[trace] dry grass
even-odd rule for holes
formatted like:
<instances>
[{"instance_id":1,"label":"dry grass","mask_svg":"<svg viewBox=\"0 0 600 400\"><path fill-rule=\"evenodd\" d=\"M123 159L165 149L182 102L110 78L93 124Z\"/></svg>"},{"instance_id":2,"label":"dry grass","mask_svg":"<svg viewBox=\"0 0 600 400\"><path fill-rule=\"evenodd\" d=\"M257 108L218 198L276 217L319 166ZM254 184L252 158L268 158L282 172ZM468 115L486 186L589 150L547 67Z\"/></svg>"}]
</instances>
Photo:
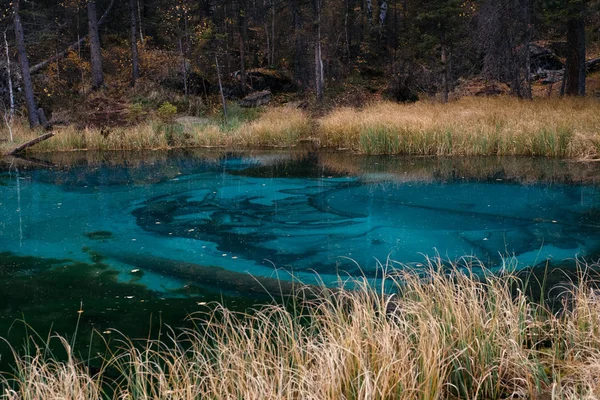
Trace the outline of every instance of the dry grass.
<instances>
[{"instance_id":1,"label":"dry grass","mask_svg":"<svg viewBox=\"0 0 600 400\"><path fill-rule=\"evenodd\" d=\"M383 284L373 287L363 280L354 281L355 290L305 289L313 291L313 296L291 308L278 305L265 306L249 314L234 313L217 305L204 313L195 315L196 329L168 331L161 341L134 342L122 336L120 349L110 352L100 373L91 377L71 356L63 363L50 359L17 355L17 372L13 378L5 376L3 398L61 398L84 399L99 398L103 371L110 369L119 377L103 382L113 398L124 399L490 399L518 398L593 399L600 395L600 296L584 278L565 295L566 307L561 314L555 314L524 296L525 284L513 275L490 276L484 281L476 279L463 269L450 268L439 261L430 261L428 275L404 271L383 277Z\"/></svg>"},{"instance_id":2,"label":"dry grass","mask_svg":"<svg viewBox=\"0 0 600 400\"><path fill-rule=\"evenodd\" d=\"M320 121L320 132L323 143L327 146L346 148L363 153L374 154L455 155L516 155L566 157L600 157L600 102L594 99L557 98L528 101L505 97L491 98L466 98L447 104L421 102L409 105L401 105L393 103L378 103L361 110L347 108L332 112Z\"/></svg>"},{"instance_id":3,"label":"dry grass","mask_svg":"<svg viewBox=\"0 0 600 400\"><path fill-rule=\"evenodd\" d=\"M233 107L229 120L222 122L211 120L203 123L175 124L149 122L133 127L114 128L103 133L98 129L78 130L72 127L57 129L56 137L33 148L33 151L56 151L82 149L93 150L134 150L188 147L289 147L310 136L315 121L321 144L326 147L345 148L357 152L371 154L446 155L518 155L597 159L600 155L600 101L590 98L550 98L527 101L508 97L486 98L470 97L446 104L423 102L408 105L380 102L362 109L342 108L314 121L304 111L291 108L271 108L256 117ZM40 133L28 131L18 121L13 128L16 144L29 140ZM15 144L7 142L8 132L5 126L0 131L0 152L7 152Z\"/></svg>"},{"instance_id":4,"label":"dry grass","mask_svg":"<svg viewBox=\"0 0 600 400\"><path fill-rule=\"evenodd\" d=\"M29 150L36 152L86 150L135 150L164 149L184 147L289 147L295 145L299 138L310 136L311 123L305 112L295 109L273 108L266 111L255 120L247 121L238 119L235 115L227 122L209 121L207 123L185 124L163 123L152 121L132 127L123 127L106 129L90 128L79 130L72 126L55 128L55 137L36 145ZM6 127L0 130L0 154L5 153L20 144L37 137L41 132L28 130L22 123L18 121L12 126L14 141L8 142L9 133Z\"/></svg>"}]
</instances>

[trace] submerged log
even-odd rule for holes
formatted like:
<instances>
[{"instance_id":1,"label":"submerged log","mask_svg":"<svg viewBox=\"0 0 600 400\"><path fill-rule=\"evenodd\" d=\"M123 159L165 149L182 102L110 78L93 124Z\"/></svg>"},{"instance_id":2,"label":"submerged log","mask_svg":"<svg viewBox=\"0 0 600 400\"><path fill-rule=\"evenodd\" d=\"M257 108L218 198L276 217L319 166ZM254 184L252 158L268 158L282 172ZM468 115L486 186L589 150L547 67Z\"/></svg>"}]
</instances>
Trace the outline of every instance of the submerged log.
<instances>
[{"instance_id":1,"label":"submerged log","mask_svg":"<svg viewBox=\"0 0 600 400\"><path fill-rule=\"evenodd\" d=\"M22 152L28 148L38 143L48 139L54 136L55 134L51 132L40 136L25 143L21 145L20 145L8 153L6 154L14 156Z\"/></svg>"},{"instance_id":2,"label":"submerged log","mask_svg":"<svg viewBox=\"0 0 600 400\"><path fill-rule=\"evenodd\" d=\"M250 108L257 107L269 103L271 99L272 95L270 90L266 90L264 91L256 92L249 95L242 99L239 103L240 107Z\"/></svg>"}]
</instances>

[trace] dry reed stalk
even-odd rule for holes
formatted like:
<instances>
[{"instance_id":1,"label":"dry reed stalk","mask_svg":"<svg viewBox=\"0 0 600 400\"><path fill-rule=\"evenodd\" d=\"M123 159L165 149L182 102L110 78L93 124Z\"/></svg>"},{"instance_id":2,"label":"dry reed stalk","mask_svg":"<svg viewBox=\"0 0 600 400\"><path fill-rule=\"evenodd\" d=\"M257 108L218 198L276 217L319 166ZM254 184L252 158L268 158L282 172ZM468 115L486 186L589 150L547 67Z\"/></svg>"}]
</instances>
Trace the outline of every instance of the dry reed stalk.
<instances>
[{"instance_id":1,"label":"dry reed stalk","mask_svg":"<svg viewBox=\"0 0 600 400\"><path fill-rule=\"evenodd\" d=\"M377 154L383 153L427 155L519 155L565 157L598 157L600 153L600 112L600 103L594 99L564 98L537 99L533 101L527 101L504 97L494 98L466 98L447 104L421 102L407 105L391 103L377 103L360 110L346 108L335 111L320 120L320 132L324 145L345 148L364 153Z\"/></svg>"},{"instance_id":2,"label":"dry reed stalk","mask_svg":"<svg viewBox=\"0 0 600 400\"><path fill-rule=\"evenodd\" d=\"M477 260L465 258L453 266L439 260L429 260L425 270L395 272L382 277L375 286L363 278L352 281L353 290L303 287L295 308L274 304L246 313L234 313L218 305L193 316L196 328L178 331L168 329L159 340L150 340L139 343L122 336L119 349L109 351L104 366L118 372L119 378L107 382L101 375L91 376L70 358L64 363L45 358L15 355L19 372L16 379L4 376L5 398L89 398L97 394L102 381L120 399L395 399L479 399L528 398L545 395L558 399L597 398L600 387L597 372L600 368L600 300L592 282L583 279L569 291L563 312L554 314L525 295L525 283L512 274L494 275L484 270L485 279L472 273L469 268L483 268Z\"/></svg>"}]
</instances>

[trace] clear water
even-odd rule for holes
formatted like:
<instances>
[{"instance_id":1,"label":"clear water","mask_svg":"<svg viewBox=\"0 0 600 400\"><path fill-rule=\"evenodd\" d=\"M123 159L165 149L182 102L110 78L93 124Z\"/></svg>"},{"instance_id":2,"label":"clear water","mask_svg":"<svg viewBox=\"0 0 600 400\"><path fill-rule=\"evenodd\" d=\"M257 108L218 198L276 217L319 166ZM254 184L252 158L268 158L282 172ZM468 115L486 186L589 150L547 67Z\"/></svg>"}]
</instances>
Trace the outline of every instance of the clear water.
<instances>
[{"instance_id":1,"label":"clear water","mask_svg":"<svg viewBox=\"0 0 600 400\"><path fill-rule=\"evenodd\" d=\"M472 165L441 165L439 161L345 156L344 166L321 154L177 155L128 163L105 160L59 168L6 168L0 174L0 272L5 277L0 296L0 323L22 316L53 322L66 312L73 322L82 301L92 321L103 328L136 320L126 316L140 312L147 322L149 312L165 310L180 319L208 299L252 299L274 282L258 278L299 279L307 283L321 280L330 285L346 274L374 276L378 266L390 259L418 268L429 255L451 259L470 254L499 269L503 257L516 256L521 266L597 255L600 248L600 188L593 181L597 171L586 170L581 184L569 166L556 161L527 161L527 172L512 160ZM469 177L464 171L480 171ZM511 175L510 168L522 174Z\"/></svg>"}]
</instances>

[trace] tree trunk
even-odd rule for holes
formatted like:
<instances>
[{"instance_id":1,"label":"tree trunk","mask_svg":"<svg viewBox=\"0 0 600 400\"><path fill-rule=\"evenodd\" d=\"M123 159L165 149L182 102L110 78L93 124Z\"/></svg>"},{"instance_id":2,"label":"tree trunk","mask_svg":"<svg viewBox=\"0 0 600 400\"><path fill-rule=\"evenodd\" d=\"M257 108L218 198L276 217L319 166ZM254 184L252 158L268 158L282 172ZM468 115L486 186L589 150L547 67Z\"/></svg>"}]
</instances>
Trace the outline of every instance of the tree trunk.
<instances>
[{"instance_id":1,"label":"tree trunk","mask_svg":"<svg viewBox=\"0 0 600 400\"><path fill-rule=\"evenodd\" d=\"M373 22L373 21L372 0L366 0L367 19L368 21L369 26L372 26Z\"/></svg>"},{"instance_id":2,"label":"tree trunk","mask_svg":"<svg viewBox=\"0 0 600 400\"><path fill-rule=\"evenodd\" d=\"M448 103L449 97L449 88L448 65L448 59L447 50L443 36L442 35L441 42L441 54L442 76L442 88L443 92L442 96L442 100L444 103Z\"/></svg>"},{"instance_id":3,"label":"tree trunk","mask_svg":"<svg viewBox=\"0 0 600 400\"><path fill-rule=\"evenodd\" d=\"M92 84L92 88L95 90L101 88L104 82L100 41L99 36L96 6L96 0L88 0L87 7L89 32L90 44L91 62Z\"/></svg>"},{"instance_id":4,"label":"tree trunk","mask_svg":"<svg viewBox=\"0 0 600 400\"><path fill-rule=\"evenodd\" d=\"M140 6L140 1L144 1L142 0L134 0L136 1L137 11L137 18L139 33L139 37L142 44L143 46L145 43L145 41L143 33L142 20L142 11L141 13L142 6Z\"/></svg>"},{"instance_id":5,"label":"tree trunk","mask_svg":"<svg viewBox=\"0 0 600 400\"><path fill-rule=\"evenodd\" d=\"M382 32L383 32L385 26L386 16L387 18L388 5L387 0L380 0L380 4L379 9L380 13L379 14L379 25Z\"/></svg>"},{"instance_id":6,"label":"tree trunk","mask_svg":"<svg viewBox=\"0 0 600 400\"><path fill-rule=\"evenodd\" d=\"M21 70L23 86L27 110L28 110L28 118L31 128L39 126L39 117L37 111L37 107L34 95L30 72L29 71L29 62L27 57L24 39L24 34L21 19L19 13L19 0L15 0L13 4L14 20L14 27L19 65Z\"/></svg>"},{"instance_id":7,"label":"tree trunk","mask_svg":"<svg viewBox=\"0 0 600 400\"><path fill-rule=\"evenodd\" d=\"M532 91L532 84L531 61L531 40L533 35L532 4L532 0L526 0L525 9L525 21L526 25L525 42L525 86L523 96L524 98L531 99L533 98Z\"/></svg>"},{"instance_id":8,"label":"tree trunk","mask_svg":"<svg viewBox=\"0 0 600 400\"><path fill-rule=\"evenodd\" d=\"M184 51L183 42L183 40L180 36L179 41L179 45L181 61L181 66L183 78L184 89L184 93L186 102L187 102L189 93L188 88L187 67L187 63Z\"/></svg>"},{"instance_id":9,"label":"tree trunk","mask_svg":"<svg viewBox=\"0 0 600 400\"><path fill-rule=\"evenodd\" d=\"M213 21L216 14L216 0L205 0L205 10L206 16L209 20Z\"/></svg>"},{"instance_id":10,"label":"tree trunk","mask_svg":"<svg viewBox=\"0 0 600 400\"><path fill-rule=\"evenodd\" d=\"M322 0L313 0L314 16L314 37L315 43L314 47L315 63L315 86L317 102L319 104L323 104L324 76L322 55L321 32L321 14Z\"/></svg>"},{"instance_id":11,"label":"tree trunk","mask_svg":"<svg viewBox=\"0 0 600 400\"><path fill-rule=\"evenodd\" d=\"M7 32L6 29L3 33L5 49L6 61L7 84L9 91L9 120L12 121L15 109L14 95L13 90L12 78L11 63L9 51L9 47L7 37ZM12 140L12 131L11 133L11 142Z\"/></svg>"},{"instance_id":12,"label":"tree trunk","mask_svg":"<svg viewBox=\"0 0 600 400\"><path fill-rule=\"evenodd\" d=\"M565 93L568 95L581 96L585 95L585 77L586 73L585 46L585 22L581 15L569 20L567 26L567 47L568 51L567 55L565 71Z\"/></svg>"},{"instance_id":13,"label":"tree trunk","mask_svg":"<svg viewBox=\"0 0 600 400\"><path fill-rule=\"evenodd\" d=\"M129 0L131 26L130 27L131 54L132 64L132 78L131 85L134 87L139 76L139 60L137 42L137 38L138 30L136 13L137 13L135 2L135 0Z\"/></svg>"},{"instance_id":14,"label":"tree trunk","mask_svg":"<svg viewBox=\"0 0 600 400\"><path fill-rule=\"evenodd\" d=\"M578 90L578 96L585 96L586 92L586 54L585 31L585 20L582 15L578 20L578 27L577 31L578 39L578 45L577 49L578 53L578 67L579 71Z\"/></svg>"},{"instance_id":15,"label":"tree trunk","mask_svg":"<svg viewBox=\"0 0 600 400\"><path fill-rule=\"evenodd\" d=\"M240 87L242 95L246 93L246 71L245 58L246 36L246 9L244 0L238 0L238 26L239 46L240 68Z\"/></svg>"},{"instance_id":16,"label":"tree trunk","mask_svg":"<svg viewBox=\"0 0 600 400\"><path fill-rule=\"evenodd\" d=\"M274 2L273 0L270 0L271 14L271 38L272 36L271 45L272 47L270 52L271 58L271 63L270 63L273 67L275 64L275 45L276 41L275 30L275 20L276 16Z\"/></svg>"},{"instance_id":17,"label":"tree trunk","mask_svg":"<svg viewBox=\"0 0 600 400\"><path fill-rule=\"evenodd\" d=\"M215 63L217 71L218 81L219 85L219 89L222 103L223 111L224 118L227 119L228 118L227 105L224 95L223 90L220 69L218 61L218 58L215 54Z\"/></svg>"},{"instance_id":18,"label":"tree trunk","mask_svg":"<svg viewBox=\"0 0 600 400\"><path fill-rule=\"evenodd\" d=\"M45 60L35 65L30 68L30 73L33 74L37 72L49 64L57 60L66 56L70 52L76 49L79 50L81 45L89 35L89 31L87 35L79 39L70 45L64 50ZM101 18L98 22L98 26L101 26L106 20L114 4L115 0L111 0L107 8ZM79 32L79 28L77 31Z\"/></svg>"},{"instance_id":19,"label":"tree trunk","mask_svg":"<svg viewBox=\"0 0 600 400\"><path fill-rule=\"evenodd\" d=\"M301 7L298 0L293 0L292 6L294 33L294 45L295 49L294 54L294 79L299 85L302 92L308 87L308 82L305 64L305 60L304 43L302 35L302 24Z\"/></svg>"}]
</instances>

